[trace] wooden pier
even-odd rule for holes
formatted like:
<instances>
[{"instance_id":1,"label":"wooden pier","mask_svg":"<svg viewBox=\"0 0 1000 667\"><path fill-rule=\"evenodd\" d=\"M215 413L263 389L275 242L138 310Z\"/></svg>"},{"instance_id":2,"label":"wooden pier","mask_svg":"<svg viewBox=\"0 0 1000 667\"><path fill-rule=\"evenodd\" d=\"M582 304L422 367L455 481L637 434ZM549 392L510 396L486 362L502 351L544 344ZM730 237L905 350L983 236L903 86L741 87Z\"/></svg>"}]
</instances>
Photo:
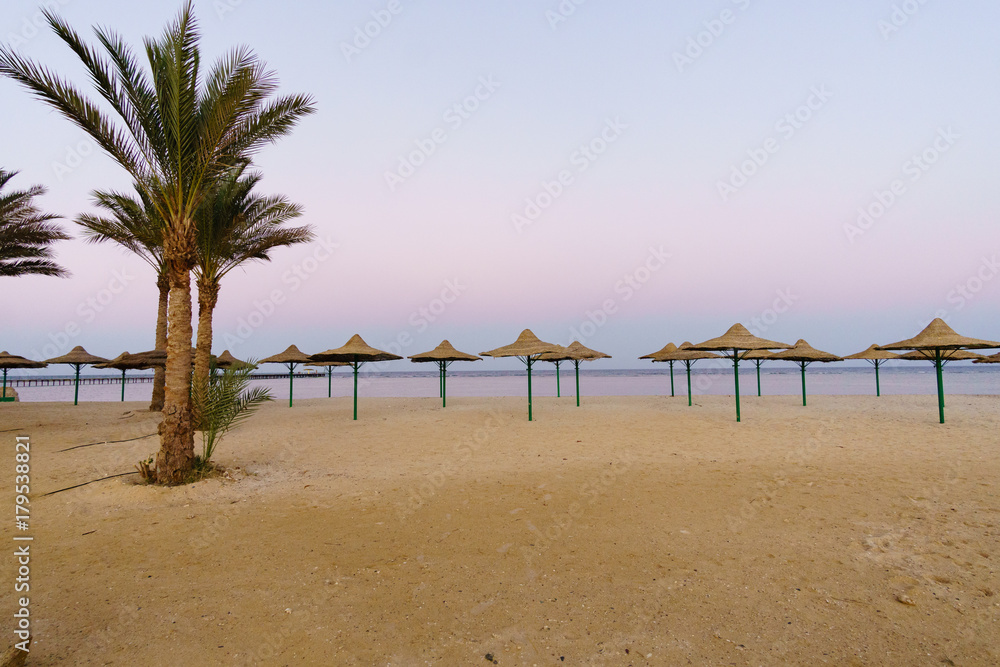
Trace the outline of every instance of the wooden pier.
<instances>
[{"instance_id":1,"label":"wooden pier","mask_svg":"<svg viewBox=\"0 0 1000 667\"><path fill-rule=\"evenodd\" d=\"M6 385L16 387L36 387L73 385L75 381L74 377L8 377ZM119 376L81 376L79 381L81 385L120 385L123 377ZM280 380L289 378L287 373L251 374L253 380ZM151 383L154 379L152 375L138 375L130 376L126 375L124 380L126 384L139 383ZM295 373L294 378L326 378L326 373Z\"/></svg>"}]
</instances>

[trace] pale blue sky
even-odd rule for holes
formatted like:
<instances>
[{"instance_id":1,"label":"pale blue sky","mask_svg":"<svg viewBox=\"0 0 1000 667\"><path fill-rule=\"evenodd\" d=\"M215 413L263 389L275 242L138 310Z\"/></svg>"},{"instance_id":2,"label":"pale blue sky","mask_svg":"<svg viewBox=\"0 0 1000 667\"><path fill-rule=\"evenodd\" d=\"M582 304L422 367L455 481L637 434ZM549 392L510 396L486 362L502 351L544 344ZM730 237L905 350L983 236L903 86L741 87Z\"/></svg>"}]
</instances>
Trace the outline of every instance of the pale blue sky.
<instances>
[{"instance_id":1,"label":"pale blue sky","mask_svg":"<svg viewBox=\"0 0 1000 667\"><path fill-rule=\"evenodd\" d=\"M635 357L672 342L713 338L738 320L789 344L800 338L841 355L911 336L937 314L968 335L997 339L1000 195L993 181L1000 140L1000 43L994 38L1000 7L992 2L848 0L840 3L762 2L434 2L271 3L202 0L195 3L209 61L236 44L247 43L278 73L284 91L314 94L319 112L259 158L265 192L282 192L305 206L305 220L337 247L328 260L322 245L277 251L271 264L253 266L226 279L216 314L217 352L227 347L239 356L267 357L294 343L308 353L341 345L355 331L376 347L403 339L402 355L425 351L444 338L475 354L509 342L526 326L544 339L566 344L576 329L587 345L615 355L607 367L642 367ZM150 270L119 250L73 240L56 246L73 279L6 279L2 348L34 358L78 343L103 356L152 347L156 295ZM23 172L12 185L49 187L41 205L69 218L88 209L91 189L129 186L121 170L90 150L81 132L9 81L2 79L3 166ZM59 11L87 36L92 23L112 26L135 46L174 17L180 4L62 0ZM85 84L71 56L46 30L32 30L36 3L7 0L0 16L0 39ZM374 12L387 24L358 53L343 53ZM898 194L880 215L858 226L859 207L878 213L895 181ZM420 166L390 187L386 176L412 157ZM511 216L531 214L530 202L547 205L532 223L518 226ZM281 300L269 317L255 315L276 291ZM558 7L576 7L564 22L551 20ZM935 162L922 168L911 159L925 152ZM602 154L589 158L579 148L591 142ZM436 144L431 155L414 154L419 145ZM124 272L126 287L117 291L114 271ZM472 111L448 111L465 100Z\"/></svg>"}]
</instances>

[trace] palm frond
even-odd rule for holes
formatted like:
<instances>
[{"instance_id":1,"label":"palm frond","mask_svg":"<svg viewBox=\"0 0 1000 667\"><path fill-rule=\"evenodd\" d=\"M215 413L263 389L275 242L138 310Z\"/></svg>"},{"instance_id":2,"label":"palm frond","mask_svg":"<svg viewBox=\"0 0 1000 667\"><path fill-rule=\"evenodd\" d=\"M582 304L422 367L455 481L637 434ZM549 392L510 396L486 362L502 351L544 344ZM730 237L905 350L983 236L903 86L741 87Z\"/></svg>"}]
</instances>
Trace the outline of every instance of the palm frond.
<instances>
[{"instance_id":1,"label":"palm frond","mask_svg":"<svg viewBox=\"0 0 1000 667\"><path fill-rule=\"evenodd\" d=\"M266 387L249 387L252 380L251 374L255 366L254 360L248 360L249 366L229 369L220 372L217 368L210 374L208 385L199 387L196 383L192 397L202 421L202 435L203 443L202 462L209 461L219 442L225 434L245 421L265 402L272 400L269 391Z\"/></svg>"},{"instance_id":2,"label":"palm frond","mask_svg":"<svg viewBox=\"0 0 1000 667\"><path fill-rule=\"evenodd\" d=\"M52 223L59 216L42 212L33 200L46 192L42 186L33 186L26 190L2 192L4 188L17 173L0 169L0 276L8 277L29 274L66 277L70 274L52 260L52 243L70 238L59 225Z\"/></svg>"},{"instance_id":3,"label":"palm frond","mask_svg":"<svg viewBox=\"0 0 1000 667\"><path fill-rule=\"evenodd\" d=\"M92 197L95 205L109 212L110 216L82 214L74 221L84 229L84 239L91 243L113 242L139 256L159 274L164 270L164 237L165 225L150 201L140 190L135 197L126 194L110 191L94 191Z\"/></svg>"}]
</instances>

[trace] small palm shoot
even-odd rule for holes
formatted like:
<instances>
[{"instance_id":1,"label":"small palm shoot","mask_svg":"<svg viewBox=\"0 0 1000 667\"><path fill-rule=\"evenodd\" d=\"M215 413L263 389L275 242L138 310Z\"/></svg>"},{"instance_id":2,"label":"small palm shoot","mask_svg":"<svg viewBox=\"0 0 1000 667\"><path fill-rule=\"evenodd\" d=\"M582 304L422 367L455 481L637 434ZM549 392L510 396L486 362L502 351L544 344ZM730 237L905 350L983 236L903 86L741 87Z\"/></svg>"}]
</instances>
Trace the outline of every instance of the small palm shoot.
<instances>
[{"instance_id":1,"label":"small palm shoot","mask_svg":"<svg viewBox=\"0 0 1000 667\"><path fill-rule=\"evenodd\" d=\"M201 416L201 422L203 449L200 456L196 455L195 469L203 474L211 469L210 460L218 444L224 435L247 419L265 402L272 400L269 389L265 387L250 387L252 380L251 372L257 367L252 359L246 366L232 368L222 371L216 368L212 370L207 387L194 390L192 397Z\"/></svg>"}]
</instances>

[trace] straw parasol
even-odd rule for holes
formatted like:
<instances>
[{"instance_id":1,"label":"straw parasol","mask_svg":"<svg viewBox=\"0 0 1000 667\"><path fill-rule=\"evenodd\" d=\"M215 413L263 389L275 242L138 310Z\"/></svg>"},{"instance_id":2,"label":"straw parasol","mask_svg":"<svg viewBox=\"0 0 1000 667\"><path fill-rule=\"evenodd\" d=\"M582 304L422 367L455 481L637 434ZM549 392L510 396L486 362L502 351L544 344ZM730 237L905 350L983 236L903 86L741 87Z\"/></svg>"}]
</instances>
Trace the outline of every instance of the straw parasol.
<instances>
[{"instance_id":1,"label":"straw parasol","mask_svg":"<svg viewBox=\"0 0 1000 667\"><path fill-rule=\"evenodd\" d=\"M500 357L517 357L526 365L528 378L528 420L532 421L533 417L532 412L531 372L534 363L543 354L549 352L556 352L560 351L560 346L542 341L535 336L529 329L524 329L514 343L486 352L479 353L483 356Z\"/></svg>"},{"instance_id":2,"label":"straw parasol","mask_svg":"<svg viewBox=\"0 0 1000 667\"><path fill-rule=\"evenodd\" d=\"M233 356L228 350L224 350L217 358L216 356L214 365L218 368L225 370L230 368L239 369L248 367L255 367L254 365L242 360L240 360Z\"/></svg>"},{"instance_id":3,"label":"straw parasol","mask_svg":"<svg viewBox=\"0 0 1000 667\"><path fill-rule=\"evenodd\" d=\"M34 369L46 367L48 363L35 361L16 355L12 355L6 351L0 352L0 368L2 368L3 374L2 392L0 392L0 401L13 401L14 397L8 398L6 394L8 368L9 369L27 368Z\"/></svg>"},{"instance_id":4,"label":"straw parasol","mask_svg":"<svg viewBox=\"0 0 1000 667\"><path fill-rule=\"evenodd\" d=\"M397 360L402 359L402 357L385 351L379 350L368 345L359 335L354 334L344 346L315 354L309 358L313 361L338 361L345 362L353 368L354 382L354 409L353 418L357 421L357 380L359 367L367 362Z\"/></svg>"},{"instance_id":5,"label":"straw parasol","mask_svg":"<svg viewBox=\"0 0 1000 667\"><path fill-rule=\"evenodd\" d=\"M767 350L753 350L743 355L743 359L753 361L755 365L758 395L759 398L762 394L761 389L760 368L763 362L772 358L773 353Z\"/></svg>"},{"instance_id":6,"label":"straw parasol","mask_svg":"<svg viewBox=\"0 0 1000 667\"><path fill-rule=\"evenodd\" d=\"M437 347L430 351L410 356L411 362L420 363L433 362L437 364L439 369L439 391L442 402L442 407L446 407L446 374L448 365L456 361L474 362L482 359L477 356L456 350L448 340L443 340Z\"/></svg>"},{"instance_id":7,"label":"straw parasol","mask_svg":"<svg viewBox=\"0 0 1000 667\"><path fill-rule=\"evenodd\" d=\"M133 355L126 351L114 359L103 363L94 364L94 368L113 369L117 369L122 371L122 379L121 402L124 402L125 390L126 370L148 369L154 366L138 355Z\"/></svg>"},{"instance_id":8,"label":"straw parasol","mask_svg":"<svg viewBox=\"0 0 1000 667\"><path fill-rule=\"evenodd\" d=\"M558 388L558 363L562 361L572 361L575 369L576 395L577 407L580 407L580 397L579 366L582 361L591 361L604 358L611 358L610 355L590 349L583 345L579 341L575 341L568 346L556 352L544 353L540 355L539 359L556 363L557 373L557 390Z\"/></svg>"},{"instance_id":9,"label":"straw parasol","mask_svg":"<svg viewBox=\"0 0 1000 667\"><path fill-rule=\"evenodd\" d=\"M144 367L151 368L165 366L166 362L166 351L155 349L129 355L133 358L139 359L144 363ZM194 360L195 348L192 348L192 366L194 366ZM210 359L213 363L217 358L213 355Z\"/></svg>"},{"instance_id":10,"label":"straw parasol","mask_svg":"<svg viewBox=\"0 0 1000 667\"><path fill-rule=\"evenodd\" d=\"M107 362L110 360L89 354L82 346L76 346L68 353L62 356L46 360L46 364L68 364L73 366L75 370L75 378L74 405L78 405L79 375L81 366Z\"/></svg>"},{"instance_id":11,"label":"straw parasol","mask_svg":"<svg viewBox=\"0 0 1000 667\"><path fill-rule=\"evenodd\" d=\"M346 362L339 362L332 361L328 362L311 362L305 365L314 367L327 368L328 384L328 398L332 397L332 371L334 367L351 365Z\"/></svg>"},{"instance_id":12,"label":"straw parasol","mask_svg":"<svg viewBox=\"0 0 1000 667\"><path fill-rule=\"evenodd\" d=\"M819 362L825 363L842 361L841 357L815 349L803 339L799 339L794 346L790 349L772 354L770 358L774 360L784 360L798 363L801 370L803 406L806 406L806 368L810 363Z\"/></svg>"},{"instance_id":13,"label":"straw parasol","mask_svg":"<svg viewBox=\"0 0 1000 667\"><path fill-rule=\"evenodd\" d=\"M971 338L959 335L940 318L936 318L922 331L915 337L887 345L879 346L879 350L913 350L922 352L926 359L935 363L940 423L944 423L943 363L959 350L966 349L984 349L1000 347L1000 342Z\"/></svg>"},{"instance_id":14,"label":"straw parasol","mask_svg":"<svg viewBox=\"0 0 1000 667\"><path fill-rule=\"evenodd\" d=\"M983 363L987 364L996 363L1000 363L1000 352L999 352L992 355L986 356L977 359L972 363Z\"/></svg>"},{"instance_id":15,"label":"straw parasol","mask_svg":"<svg viewBox=\"0 0 1000 667\"><path fill-rule=\"evenodd\" d=\"M674 343L670 342L658 351L639 357L639 359L650 359L654 362L668 362L670 369L671 393L671 397L675 397L674 380L674 362L677 360L669 358L669 355L677 351L678 347Z\"/></svg>"},{"instance_id":16,"label":"straw parasol","mask_svg":"<svg viewBox=\"0 0 1000 667\"><path fill-rule=\"evenodd\" d=\"M260 363L278 363L286 365L289 370L289 407L292 407L293 401L293 388L294 368L299 364L305 363L310 361L311 357L303 353L294 345L290 345L284 352L261 360Z\"/></svg>"},{"instance_id":17,"label":"straw parasol","mask_svg":"<svg viewBox=\"0 0 1000 667\"><path fill-rule=\"evenodd\" d=\"M739 388L739 360L745 356L748 351L786 348L792 348L790 345L753 336L742 324L736 323L723 336L708 340L688 348L694 351L720 351L723 356L732 360L734 367L736 410L737 422L741 420L740 411Z\"/></svg>"},{"instance_id":18,"label":"straw parasol","mask_svg":"<svg viewBox=\"0 0 1000 667\"><path fill-rule=\"evenodd\" d=\"M868 361L874 365L876 382L876 395L880 397L880 392L879 369L881 364L888 360L899 358L899 355L878 348L877 344L872 344L869 348L856 354L843 357L844 360L857 359L863 359Z\"/></svg>"},{"instance_id":19,"label":"straw parasol","mask_svg":"<svg viewBox=\"0 0 1000 667\"><path fill-rule=\"evenodd\" d=\"M686 341L674 351L667 354L669 360L683 362L686 368L687 382L687 388L689 407L692 406L691 375L691 368L695 362L701 359L720 358L719 355L710 352L690 350L692 343Z\"/></svg>"}]
</instances>

